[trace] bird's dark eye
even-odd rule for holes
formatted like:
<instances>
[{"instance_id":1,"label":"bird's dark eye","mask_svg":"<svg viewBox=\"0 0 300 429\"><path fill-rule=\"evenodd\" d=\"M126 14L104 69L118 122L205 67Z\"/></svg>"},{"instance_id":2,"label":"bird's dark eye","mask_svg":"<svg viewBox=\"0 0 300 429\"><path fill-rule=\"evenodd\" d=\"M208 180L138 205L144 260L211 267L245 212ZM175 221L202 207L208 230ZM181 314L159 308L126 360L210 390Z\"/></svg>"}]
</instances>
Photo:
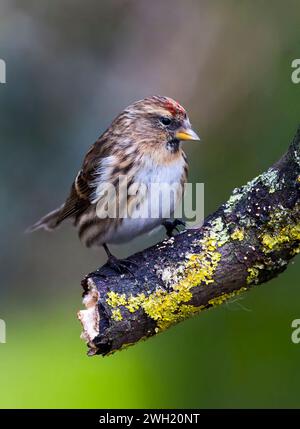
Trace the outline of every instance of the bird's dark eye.
<instances>
[{"instance_id":1,"label":"bird's dark eye","mask_svg":"<svg viewBox=\"0 0 300 429\"><path fill-rule=\"evenodd\" d=\"M167 126L171 124L171 119L167 117L162 117L161 116L160 121L163 125Z\"/></svg>"}]
</instances>

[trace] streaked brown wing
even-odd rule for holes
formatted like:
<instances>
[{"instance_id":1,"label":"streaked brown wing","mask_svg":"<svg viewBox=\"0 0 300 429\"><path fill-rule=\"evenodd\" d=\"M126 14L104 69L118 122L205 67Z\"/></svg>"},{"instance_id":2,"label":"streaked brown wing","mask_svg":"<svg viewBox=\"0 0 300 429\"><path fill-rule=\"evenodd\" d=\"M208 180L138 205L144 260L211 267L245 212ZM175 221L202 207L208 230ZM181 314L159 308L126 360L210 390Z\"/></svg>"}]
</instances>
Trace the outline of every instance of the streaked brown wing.
<instances>
[{"instance_id":1,"label":"streaked brown wing","mask_svg":"<svg viewBox=\"0 0 300 429\"><path fill-rule=\"evenodd\" d=\"M70 194L61 210L58 220L58 223L62 222L64 219L77 216L85 211L90 205L91 196L94 190L91 185L93 180L95 179L95 174L100 162L108 153L108 147L106 143L106 139L99 138L96 142L90 149L86 155L83 162L82 168L78 173L72 185Z\"/></svg>"}]
</instances>

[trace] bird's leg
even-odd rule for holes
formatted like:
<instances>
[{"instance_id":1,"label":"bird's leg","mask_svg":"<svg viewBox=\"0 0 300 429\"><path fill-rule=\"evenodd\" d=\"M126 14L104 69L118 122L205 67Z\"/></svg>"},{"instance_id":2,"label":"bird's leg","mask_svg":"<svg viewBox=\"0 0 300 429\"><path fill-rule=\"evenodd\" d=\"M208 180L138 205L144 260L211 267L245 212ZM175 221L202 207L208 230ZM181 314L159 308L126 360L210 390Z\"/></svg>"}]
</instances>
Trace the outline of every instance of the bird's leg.
<instances>
[{"instance_id":1,"label":"bird's leg","mask_svg":"<svg viewBox=\"0 0 300 429\"><path fill-rule=\"evenodd\" d=\"M166 233L168 237L172 237L175 229L177 232L181 232L180 231L178 228L178 226L186 226L186 223L183 221L179 219L166 219L162 224L166 229Z\"/></svg>"},{"instance_id":2,"label":"bird's leg","mask_svg":"<svg viewBox=\"0 0 300 429\"><path fill-rule=\"evenodd\" d=\"M104 242L103 247L107 255L108 259L111 259L109 258L114 257L110 251L106 243L105 244Z\"/></svg>"},{"instance_id":3,"label":"bird's leg","mask_svg":"<svg viewBox=\"0 0 300 429\"><path fill-rule=\"evenodd\" d=\"M137 265L134 261L123 259L125 260L119 259L112 254L109 249L106 243L104 243L103 246L108 258L107 263L108 266L112 269L118 273L129 273L134 276L134 273L130 270L130 266L134 266Z\"/></svg>"}]
</instances>

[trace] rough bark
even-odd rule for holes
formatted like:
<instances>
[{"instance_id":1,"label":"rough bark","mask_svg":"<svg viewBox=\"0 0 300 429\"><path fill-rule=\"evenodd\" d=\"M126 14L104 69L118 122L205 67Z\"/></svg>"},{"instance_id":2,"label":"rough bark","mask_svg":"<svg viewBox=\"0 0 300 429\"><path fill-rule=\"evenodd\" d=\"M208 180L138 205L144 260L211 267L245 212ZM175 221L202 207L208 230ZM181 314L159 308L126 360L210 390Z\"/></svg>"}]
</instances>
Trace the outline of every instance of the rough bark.
<instances>
[{"instance_id":1,"label":"rough bark","mask_svg":"<svg viewBox=\"0 0 300 429\"><path fill-rule=\"evenodd\" d=\"M300 193L300 127L286 154L273 166L241 188L234 189L228 201L205 220L203 226L197 229L188 230L130 257L138 266L134 270L134 277L130 275L118 275L105 266L90 274L82 282L86 310L79 311L78 316L83 326L82 338L88 343L89 355L99 354L105 355L152 336L185 319L208 308L221 304L255 285L265 283L285 270L289 262L300 251L299 197Z\"/></svg>"}]
</instances>

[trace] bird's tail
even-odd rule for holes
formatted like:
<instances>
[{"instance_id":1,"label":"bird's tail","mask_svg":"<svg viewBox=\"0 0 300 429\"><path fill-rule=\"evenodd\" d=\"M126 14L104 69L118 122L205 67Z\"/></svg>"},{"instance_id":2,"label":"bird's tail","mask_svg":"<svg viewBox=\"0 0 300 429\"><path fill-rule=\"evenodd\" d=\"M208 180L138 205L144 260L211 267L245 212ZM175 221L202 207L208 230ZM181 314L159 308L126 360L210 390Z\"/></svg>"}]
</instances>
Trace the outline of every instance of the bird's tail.
<instances>
[{"instance_id":1,"label":"bird's tail","mask_svg":"<svg viewBox=\"0 0 300 429\"><path fill-rule=\"evenodd\" d=\"M29 233L33 232L39 229L44 229L48 231L51 231L55 229L60 223L61 222L59 218L60 216L61 210L63 206L60 207L56 209L57 210L52 211L43 217L38 221L27 229L26 232Z\"/></svg>"}]
</instances>

